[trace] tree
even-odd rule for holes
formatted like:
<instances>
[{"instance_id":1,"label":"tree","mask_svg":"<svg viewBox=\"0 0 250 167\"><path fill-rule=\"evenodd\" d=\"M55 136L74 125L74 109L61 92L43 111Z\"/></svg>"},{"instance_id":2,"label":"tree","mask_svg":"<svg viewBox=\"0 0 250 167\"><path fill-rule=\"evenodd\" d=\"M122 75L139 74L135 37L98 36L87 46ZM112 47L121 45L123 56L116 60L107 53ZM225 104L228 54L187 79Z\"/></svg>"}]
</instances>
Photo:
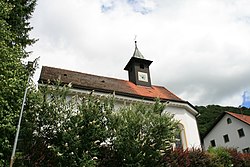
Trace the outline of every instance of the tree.
<instances>
[{"instance_id":1,"label":"tree","mask_svg":"<svg viewBox=\"0 0 250 167\"><path fill-rule=\"evenodd\" d=\"M29 71L26 69L26 65L22 64L22 59L28 56L28 52L25 52L24 47L28 45L28 43L19 42L20 34L27 34L29 31L21 32L22 28L21 27L22 22L26 22L29 20L21 19L11 26L11 24L15 22L15 18L18 20L19 14L15 12L15 17L13 12L17 7L22 8L22 4L24 5L29 1L23 1L23 3L20 3L20 1L12 1L12 2L5 0L0 0L0 65L0 135L0 166L7 166L9 161L14 139L15 131L22 102L22 98L24 93ZM30 11L23 11L20 17L24 17L26 12L27 17L31 15ZM23 29L28 25L23 24ZM15 29L19 29L19 32L13 30ZM28 36L23 36L23 40ZM12 20L11 22L8 20Z\"/></svg>"},{"instance_id":2,"label":"tree","mask_svg":"<svg viewBox=\"0 0 250 167\"><path fill-rule=\"evenodd\" d=\"M24 89L24 80L26 80L26 74L25 66L22 65L21 60L22 54L22 50L17 46L10 47L8 44L12 42L13 38L13 34L10 30L8 24L5 19L9 17L9 14L11 10L11 5L8 4L1 1L0 4L1 15L0 20L0 39L1 37L0 46L0 54L1 58L0 69L0 131L1 135L0 140L1 145L0 148L0 158L1 160L0 165L6 165L6 161L10 159L11 148L13 143L15 131L16 122L18 115L18 111L20 111L21 101Z\"/></svg>"},{"instance_id":3,"label":"tree","mask_svg":"<svg viewBox=\"0 0 250 167\"><path fill-rule=\"evenodd\" d=\"M5 19L8 25L10 25L10 30L14 35L15 33L15 38L12 40L10 44L13 45L18 45L24 48L34 43L37 40L29 38L29 33L32 29L32 27L30 25L29 19L30 19L35 8L36 2L36 0L0 0L10 5L11 5L11 9L9 12L9 17L8 17ZM28 56L28 55L29 54L25 55Z\"/></svg>"}]
</instances>

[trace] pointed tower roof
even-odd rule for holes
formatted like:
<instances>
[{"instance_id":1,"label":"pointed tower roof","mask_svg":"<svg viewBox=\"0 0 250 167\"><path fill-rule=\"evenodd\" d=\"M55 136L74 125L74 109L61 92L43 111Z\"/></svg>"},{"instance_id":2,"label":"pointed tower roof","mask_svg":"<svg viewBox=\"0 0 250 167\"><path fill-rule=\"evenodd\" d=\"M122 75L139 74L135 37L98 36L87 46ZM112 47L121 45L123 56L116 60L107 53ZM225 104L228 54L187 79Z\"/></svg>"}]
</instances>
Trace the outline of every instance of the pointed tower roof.
<instances>
[{"instance_id":1,"label":"pointed tower roof","mask_svg":"<svg viewBox=\"0 0 250 167\"><path fill-rule=\"evenodd\" d=\"M135 41L135 50L133 56L134 57L144 59L144 57L139 50L137 46L137 41Z\"/></svg>"},{"instance_id":2,"label":"pointed tower roof","mask_svg":"<svg viewBox=\"0 0 250 167\"><path fill-rule=\"evenodd\" d=\"M135 41L135 50L132 57L131 58L125 67L124 70L129 70L129 68L131 65L132 64L136 61L139 61L143 63L143 64L147 64L148 66L154 61L148 60L146 60L139 50L137 46L137 41Z\"/></svg>"}]
</instances>

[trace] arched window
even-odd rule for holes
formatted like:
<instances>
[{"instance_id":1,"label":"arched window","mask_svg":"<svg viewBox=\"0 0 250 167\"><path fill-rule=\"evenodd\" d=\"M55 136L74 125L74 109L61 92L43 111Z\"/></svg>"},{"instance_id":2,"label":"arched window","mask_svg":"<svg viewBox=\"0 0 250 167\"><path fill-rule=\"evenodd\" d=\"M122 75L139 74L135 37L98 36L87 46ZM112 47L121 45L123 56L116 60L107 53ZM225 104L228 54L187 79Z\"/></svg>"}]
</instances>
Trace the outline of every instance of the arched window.
<instances>
[{"instance_id":1,"label":"arched window","mask_svg":"<svg viewBox=\"0 0 250 167\"><path fill-rule=\"evenodd\" d=\"M231 124L232 122L231 118L227 118L227 124Z\"/></svg>"},{"instance_id":2,"label":"arched window","mask_svg":"<svg viewBox=\"0 0 250 167\"><path fill-rule=\"evenodd\" d=\"M180 133L176 136L177 140L175 144L175 147L178 148L186 149L187 147L187 142L186 138L185 129L183 125L182 124L178 124L180 131Z\"/></svg>"}]
</instances>

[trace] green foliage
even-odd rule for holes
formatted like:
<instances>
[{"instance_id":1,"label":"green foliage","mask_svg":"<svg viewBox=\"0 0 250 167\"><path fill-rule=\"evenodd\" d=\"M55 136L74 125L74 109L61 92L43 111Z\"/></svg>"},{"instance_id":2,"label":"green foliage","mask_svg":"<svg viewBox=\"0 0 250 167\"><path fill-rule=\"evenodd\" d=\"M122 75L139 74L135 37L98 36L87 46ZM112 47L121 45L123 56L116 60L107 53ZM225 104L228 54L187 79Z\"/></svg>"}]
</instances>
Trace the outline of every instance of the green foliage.
<instances>
[{"instance_id":1,"label":"green foliage","mask_svg":"<svg viewBox=\"0 0 250 167\"><path fill-rule=\"evenodd\" d=\"M27 57L27 53L23 49L23 45L17 42L17 33L11 30L16 27L8 22L12 17L13 11L15 7L14 0L12 4L8 1L1 0L0 3L0 66L0 135L0 166L6 166L8 163L12 149L17 122L19 113L21 108L22 100L28 76L28 72L26 68L22 63L21 59ZM18 18L18 13L16 13L16 18Z\"/></svg>"},{"instance_id":2,"label":"green foliage","mask_svg":"<svg viewBox=\"0 0 250 167\"><path fill-rule=\"evenodd\" d=\"M34 40L28 38L28 33L31 29L28 21L34 8L35 0L23 0L19 1L13 0L0 0L0 68L0 135L0 166L7 166L9 161L14 141L15 134L19 113L21 109L22 100L24 93L28 76L28 71L25 66L22 62L22 59L28 56L28 53L23 49L28 45L34 42Z\"/></svg>"},{"instance_id":3,"label":"green foliage","mask_svg":"<svg viewBox=\"0 0 250 167\"><path fill-rule=\"evenodd\" d=\"M233 165L231 160L232 158L230 154L227 150L228 149L226 149L222 147L214 148L215 147L210 147L208 150L208 151L210 154L211 158L213 162L213 166L216 167L232 166Z\"/></svg>"},{"instance_id":4,"label":"green foliage","mask_svg":"<svg viewBox=\"0 0 250 167\"><path fill-rule=\"evenodd\" d=\"M111 127L109 131L112 137L110 143L113 153L111 156L115 157L116 161L111 160L110 162L106 162L105 166L161 166L163 162L163 157L166 153L171 147L175 140L174 136L179 132L177 128L178 122L173 120L173 116L162 112L165 106L158 101L153 105L147 105L140 103L133 105L129 107L122 108L121 111L118 111L113 114Z\"/></svg>"},{"instance_id":5,"label":"green foliage","mask_svg":"<svg viewBox=\"0 0 250 167\"><path fill-rule=\"evenodd\" d=\"M26 111L24 115L23 127L20 138L22 139L20 145L26 147L20 149L22 153L16 162L20 166L96 166L99 162L100 152L101 148L100 144L106 142L107 138L107 122L113 108L113 103L112 98L97 98L91 95L83 97L74 96L70 97L68 93L68 87L62 87L58 84L53 86L46 86L42 87L37 91L30 94L28 100L26 107Z\"/></svg>"},{"instance_id":6,"label":"green foliage","mask_svg":"<svg viewBox=\"0 0 250 167\"><path fill-rule=\"evenodd\" d=\"M1 0L1 3L4 3L11 7L11 10L9 10L8 17L5 17L5 19L6 23L11 26L9 26L9 30L11 31L14 38L12 40L9 44L9 46L15 46L17 45L22 47L23 48L34 43L36 39L30 39L29 34L29 32L33 29L30 25L29 19L30 19L34 10L36 4L36 0Z\"/></svg>"},{"instance_id":7,"label":"green foliage","mask_svg":"<svg viewBox=\"0 0 250 167\"><path fill-rule=\"evenodd\" d=\"M140 103L119 109L115 112L114 107L114 99L111 97L97 97L91 94L82 97L78 96L72 96L67 86L61 87L59 83L53 86L48 86L40 87L39 90L30 92L28 98L23 119L20 140L18 146L18 156L15 162L15 166L162 166L164 163L163 158L166 153L171 147L171 143L175 142L174 136L179 132L177 128L178 122L173 120L173 116L163 113L164 105L157 101L154 105L147 105Z\"/></svg>"},{"instance_id":8,"label":"green foliage","mask_svg":"<svg viewBox=\"0 0 250 167\"><path fill-rule=\"evenodd\" d=\"M174 136L180 131L177 128L178 122L173 120L173 116L163 113L164 105L158 101L153 105L148 105L140 103L121 108L117 110L114 109L114 99L111 97L97 97L91 94L83 96L73 96L70 91L68 86L62 86L58 83L52 86L42 86L37 90L33 89L29 92L21 129L18 147L17 158L14 164L16 166L102 166L108 166L112 167L121 166L157 166L174 166L178 167L185 166L189 167L202 166L206 167L217 166L247 166L250 160L250 156L236 152L232 150L220 148L211 148L208 153L198 149L184 150L178 149L172 150L171 143L175 142Z\"/></svg>"},{"instance_id":9,"label":"green foliage","mask_svg":"<svg viewBox=\"0 0 250 167\"><path fill-rule=\"evenodd\" d=\"M219 147L221 148L210 148L208 152L193 148L188 150L177 149L170 151L165 155L165 159L166 163L164 166L179 167L201 167L199 166L206 167L229 167L233 166L238 167L249 167L250 165L250 154L244 154L239 152L238 153L236 149L231 149L225 148Z\"/></svg>"},{"instance_id":10,"label":"green foliage","mask_svg":"<svg viewBox=\"0 0 250 167\"><path fill-rule=\"evenodd\" d=\"M213 124L217 117L218 118L223 112L227 111L237 113L242 113L246 115L250 115L250 109L244 108L229 107L225 107L217 105L209 105L207 106L196 106L196 107L201 115L197 118L197 122L199 130L201 137L204 137L204 135L206 132Z\"/></svg>"}]
</instances>

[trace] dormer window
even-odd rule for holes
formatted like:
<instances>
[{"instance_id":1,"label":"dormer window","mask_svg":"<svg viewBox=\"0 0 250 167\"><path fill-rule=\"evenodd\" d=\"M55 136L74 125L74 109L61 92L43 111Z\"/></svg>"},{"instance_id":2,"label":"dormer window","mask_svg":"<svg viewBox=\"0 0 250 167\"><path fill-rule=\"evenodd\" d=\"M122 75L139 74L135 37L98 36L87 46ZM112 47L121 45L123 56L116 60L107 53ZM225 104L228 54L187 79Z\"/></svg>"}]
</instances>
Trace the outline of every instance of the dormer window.
<instances>
[{"instance_id":1,"label":"dormer window","mask_svg":"<svg viewBox=\"0 0 250 167\"><path fill-rule=\"evenodd\" d=\"M227 118L227 124L231 124L232 122L231 118Z\"/></svg>"}]
</instances>

